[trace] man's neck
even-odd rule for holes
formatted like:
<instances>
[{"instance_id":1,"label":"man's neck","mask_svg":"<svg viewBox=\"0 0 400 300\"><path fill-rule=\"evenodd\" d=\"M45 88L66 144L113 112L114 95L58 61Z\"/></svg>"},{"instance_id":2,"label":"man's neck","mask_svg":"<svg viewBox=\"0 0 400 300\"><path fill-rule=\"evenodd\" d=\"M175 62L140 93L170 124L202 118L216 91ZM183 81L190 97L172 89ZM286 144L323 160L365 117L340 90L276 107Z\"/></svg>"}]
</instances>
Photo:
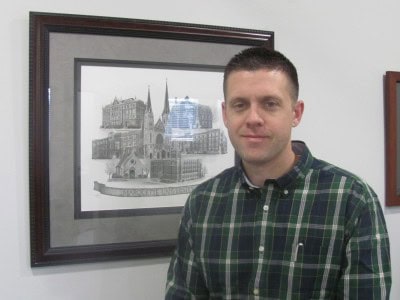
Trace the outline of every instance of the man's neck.
<instances>
[{"instance_id":1,"label":"man's neck","mask_svg":"<svg viewBox=\"0 0 400 300\"><path fill-rule=\"evenodd\" d=\"M295 153L291 151L288 156L288 157L283 160L283 162L278 161L272 164L255 164L247 163L243 161L243 167L245 171L248 178L252 184L259 187L263 186L266 180L271 179L276 179L282 176L290 171L293 167L297 161Z\"/></svg>"}]
</instances>

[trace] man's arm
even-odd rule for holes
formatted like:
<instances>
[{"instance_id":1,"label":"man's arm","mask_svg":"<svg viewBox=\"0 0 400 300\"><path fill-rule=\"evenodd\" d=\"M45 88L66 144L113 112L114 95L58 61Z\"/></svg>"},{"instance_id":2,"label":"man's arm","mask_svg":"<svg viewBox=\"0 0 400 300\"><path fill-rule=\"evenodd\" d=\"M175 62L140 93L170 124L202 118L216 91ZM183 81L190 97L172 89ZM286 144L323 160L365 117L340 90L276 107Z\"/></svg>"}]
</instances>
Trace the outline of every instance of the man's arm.
<instances>
[{"instance_id":1,"label":"man's arm","mask_svg":"<svg viewBox=\"0 0 400 300\"><path fill-rule=\"evenodd\" d=\"M185 207L183 216L181 222L178 237L178 243L170 264L167 277L166 292L165 300L190 299L208 299L209 297L208 291L206 287L202 273L195 256L193 240L191 234L191 219L189 209L189 200Z\"/></svg>"},{"instance_id":2,"label":"man's arm","mask_svg":"<svg viewBox=\"0 0 400 300\"><path fill-rule=\"evenodd\" d=\"M369 190L367 204L361 210L347 244L342 277L339 284L338 297L345 299L389 299L391 284L391 276L390 253L389 239L383 214L381 207L377 198L373 191Z\"/></svg>"}]
</instances>

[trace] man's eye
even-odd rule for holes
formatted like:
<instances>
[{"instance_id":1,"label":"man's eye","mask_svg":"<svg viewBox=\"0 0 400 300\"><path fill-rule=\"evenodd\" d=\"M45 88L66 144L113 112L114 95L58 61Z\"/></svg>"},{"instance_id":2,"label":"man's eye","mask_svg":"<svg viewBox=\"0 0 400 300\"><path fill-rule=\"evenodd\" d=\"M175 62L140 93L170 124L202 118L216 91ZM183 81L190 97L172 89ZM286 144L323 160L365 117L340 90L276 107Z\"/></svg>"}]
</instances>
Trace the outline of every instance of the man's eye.
<instances>
[{"instance_id":1,"label":"man's eye","mask_svg":"<svg viewBox=\"0 0 400 300\"><path fill-rule=\"evenodd\" d=\"M268 101L264 103L265 108L269 110L277 109L276 108L280 105L275 101Z\"/></svg>"},{"instance_id":2,"label":"man's eye","mask_svg":"<svg viewBox=\"0 0 400 300\"><path fill-rule=\"evenodd\" d=\"M238 111L242 110L246 107L245 103L241 102L236 102L235 104L234 102L232 106L234 110Z\"/></svg>"}]
</instances>

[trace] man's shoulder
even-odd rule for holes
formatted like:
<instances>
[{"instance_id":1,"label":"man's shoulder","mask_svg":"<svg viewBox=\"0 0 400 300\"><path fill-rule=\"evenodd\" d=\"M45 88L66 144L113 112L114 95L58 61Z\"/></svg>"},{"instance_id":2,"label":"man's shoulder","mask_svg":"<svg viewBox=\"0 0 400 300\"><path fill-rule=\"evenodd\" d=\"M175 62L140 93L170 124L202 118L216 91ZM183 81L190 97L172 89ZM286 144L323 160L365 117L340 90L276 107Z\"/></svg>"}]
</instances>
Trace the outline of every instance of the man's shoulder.
<instances>
[{"instance_id":1,"label":"man's shoulder","mask_svg":"<svg viewBox=\"0 0 400 300\"><path fill-rule=\"evenodd\" d=\"M316 174L323 179L326 175L327 180L332 177L337 178L345 178L351 181L365 183L359 176L353 173L346 169L342 168L335 164L331 163L327 161L313 156L308 148L304 142L300 141L293 141L293 149L298 149L294 152L301 153L303 164L300 164L300 174L302 173L304 175L311 171Z\"/></svg>"},{"instance_id":2,"label":"man's shoulder","mask_svg":"<svg viewBox=\"0 0 400 300\"><path fill-rule=\"evenodd\" d=\"M336 165L323 160L318 159L314 159L313 165L310 169L318 172L320 179L324 179L341 182L346 186L351 188L353 190L357 190L362 193L372 193L375 197L375 193L366 181L358 175L346 169L340 167Z\"/></svg>"},{"instance_id":3,"label":"man's shoulder","mask_svg":"<svg viewBox=\"0 0 400 300\"><path fill-rule=\"evenodd\" d=\"M208 179L202 183L197 186L193 191L192 194L196 194L204 192L209 192L213 190L213 189L217 189L219 190L224 187L230 189L230 187L233 183L238 181L239 177L239 172L237 167L233 166L233 167L225 169L218 174L213 177Z\"/></svg>"},{"instance_id":4,"label":"man's shoulder","mask_svg":"<svg viewBox=\"0 0 400 300\"><path fill-rule=\"evenodd\" d=\"M353 180L358 181L362 181L362 179L357 175L348 170L331 163L324 160L314 158L313 164L311 168L311 169L319 171L321 173L331 174L334 175L347 178Z\"/></svg>"},{"instance_id":5,"label":"man's shoulder","mask_svg":"<svg viewBox=\"0 0 400 300\"><path fill-rule=\"evenodd\" d=\"M224 170L224 171L198 185L190 194L185 206L192 212L190 214L194 220L197 220L197 217L205 214L207 209L210 204L218 206L220 205L224 205L225 201L230 193L232 193L233 188L240 180L240 172L236 167L232 167Z\"/></svg>"}]
</instances>

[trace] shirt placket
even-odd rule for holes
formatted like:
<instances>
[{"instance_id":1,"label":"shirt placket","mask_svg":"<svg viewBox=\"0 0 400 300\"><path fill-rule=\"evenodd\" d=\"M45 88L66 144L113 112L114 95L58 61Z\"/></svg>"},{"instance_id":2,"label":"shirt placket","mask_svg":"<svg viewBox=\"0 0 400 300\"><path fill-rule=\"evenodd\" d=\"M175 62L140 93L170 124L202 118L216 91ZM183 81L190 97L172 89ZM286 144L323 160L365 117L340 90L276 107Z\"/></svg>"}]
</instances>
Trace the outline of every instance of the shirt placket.
<instances>
[{"instance_id":1,"label":"shirt placket","mask_svg":"<svg viewBox=\"0 0 400 300\"><path fill-rule=\"evenodd\" d=\"M266 244L265 246L266 240L266 233L268 221L269 211L271 200L273 196L274 192L274 183L269 183L263 190L261 194L261 202L264 198L265 200L262 207L263 213L262 211L262 216L260 234L260 240L258 248L257 269L255 276L253 292L255 299L259 299L260 289L260 282L261 276L263 269L263 263L265 258Z\"/></svg>"}]
</instances>

